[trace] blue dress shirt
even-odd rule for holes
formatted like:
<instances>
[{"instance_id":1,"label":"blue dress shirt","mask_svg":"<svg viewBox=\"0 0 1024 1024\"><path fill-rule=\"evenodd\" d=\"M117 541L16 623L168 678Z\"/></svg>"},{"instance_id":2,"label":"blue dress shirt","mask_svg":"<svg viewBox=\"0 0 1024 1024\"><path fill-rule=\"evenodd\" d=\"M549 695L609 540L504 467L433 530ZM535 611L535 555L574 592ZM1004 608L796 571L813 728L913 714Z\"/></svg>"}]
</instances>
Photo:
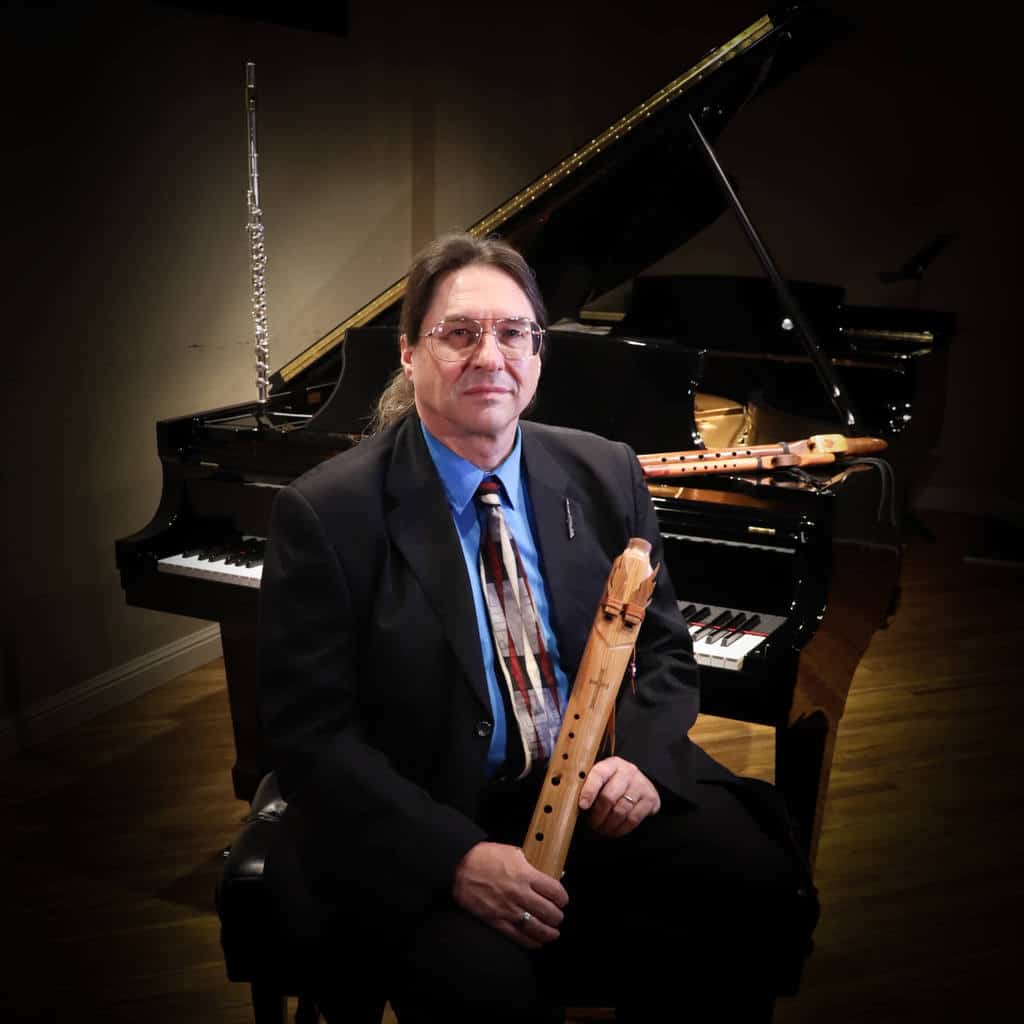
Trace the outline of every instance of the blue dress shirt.
<instances>
[{"instance_id":1,"label":"blue dress shirt","mask_svg":"<svg viewBox=\"0 0 1024 1024\"><path fill-rule=\"evenodd\" d=\"M434 437L421 423L424 438L443 485L460 541L473 596L484 666L494 723L488 755L488 767L493 775L505 760L507 725L502 690L505 684L498 677L495 666L493 638L479 573L480 520L478 507L473 498L483 478L494 476L501 482L501 506L509 529L516 540L552 664L563 708L568 700L569 682L560 664L557 640L551 627L548 597L540 568L533 527L534 517L528 491L521 469L521 431L517 429L515 445L506 459L493 471L481 470L452 451Z\"/></svg>"}]
</instances>

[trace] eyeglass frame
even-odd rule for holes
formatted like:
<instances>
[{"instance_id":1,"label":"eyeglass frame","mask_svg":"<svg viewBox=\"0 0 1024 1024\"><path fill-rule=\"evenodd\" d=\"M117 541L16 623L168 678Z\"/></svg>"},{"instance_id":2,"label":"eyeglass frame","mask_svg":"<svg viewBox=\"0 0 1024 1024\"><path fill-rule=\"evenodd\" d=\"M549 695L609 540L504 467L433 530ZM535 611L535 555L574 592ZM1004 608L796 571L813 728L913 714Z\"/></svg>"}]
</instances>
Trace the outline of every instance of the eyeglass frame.
<instances>
[{"instance_id":1,"label":"eyeglass frame","mask_svg":"<svg viewBox=\"0 0 1024 1024\"><path fill-rule=\"evenodd\" d=\"M434 345L434 332L450 321L442 320L435 324L419 337L426 339L433 355L442 362L451 364L464 363L470 359L488 332L494 336L496 344L503 357L516 363L540 354L546 329L530 317L510 316L493 318L482 321L472 317L452 317L451 320L476 325L481 330L473 346L467 347L465 356L455 359L447 359L439 355ZM508 355L502 346L494 326L505 321L524 321L531 325L531 336L533 340L533 351L526 355L516 356ZM489 323L490 327L485 326Z\"/></svg>"}]
</instances>

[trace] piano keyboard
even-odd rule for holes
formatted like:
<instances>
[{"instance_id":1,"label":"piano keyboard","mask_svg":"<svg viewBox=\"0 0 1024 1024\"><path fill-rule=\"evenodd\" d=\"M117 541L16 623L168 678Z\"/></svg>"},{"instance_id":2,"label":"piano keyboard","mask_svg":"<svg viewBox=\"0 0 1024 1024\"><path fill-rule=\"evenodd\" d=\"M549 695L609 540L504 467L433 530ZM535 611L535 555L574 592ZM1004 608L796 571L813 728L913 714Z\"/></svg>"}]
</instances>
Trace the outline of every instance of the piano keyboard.
<instances>
[{"instance_id":1,"label":"piano keyboard","mask_svg":"<svg viewBox=\"0 0 1024 1024\"><path fill-rule=\"evenodd\" d=\"M157 564L158 571L200 578L212 581L256 588L260 587L265 538L249 536L230 544L194 548L159 560Z\"/></svg>"},{"instance_id":2,"label":"piano keyboard","mask_svg":"<svg viewBox=\"0 0 1024 1024\"><path fill-rule=\"evenodd\" d=\"M758 647L786 621L783 617L687 601L679 599L678 606L689 625L696 662L701 665L735 671L742 670L745 657ZM265 538L250 536L230 544L193 548L159 560L158 571L253 588L260 587Z\"/></svg>"},{"instance_id":3,"label":"piano keyboard","mask_svg":"<svg viewBox=\"0 0 1024 1024\"><path fill-rule=\"evenodd\" d=\"M783 617L762 613L751 612L736 608L723 608L679 599L678 604L684 619L688 622L696 661L701 665L733 671L741 671L745 657L757 648L786 621Z\"/></svg>"}]
</instances>

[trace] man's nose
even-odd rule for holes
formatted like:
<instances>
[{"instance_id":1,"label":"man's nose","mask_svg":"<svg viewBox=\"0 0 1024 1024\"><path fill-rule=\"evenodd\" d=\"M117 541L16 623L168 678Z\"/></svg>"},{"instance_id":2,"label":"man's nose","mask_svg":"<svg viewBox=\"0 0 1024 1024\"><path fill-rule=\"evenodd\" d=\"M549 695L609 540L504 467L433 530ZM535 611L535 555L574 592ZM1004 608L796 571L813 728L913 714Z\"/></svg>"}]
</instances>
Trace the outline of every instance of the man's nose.
<instances>
[{"instance_id":1,"label":"man's nose","mask_svg":"<svg viewBox=\"0 0 1024 1024\"><path fill-rule=\"evenodd\" d=\"M505 360L497 342L497 334L495 326L483 326L483 332L471 358L472 365L480 367L497 368L503 367Z\"/></svg>"}]
</instances>

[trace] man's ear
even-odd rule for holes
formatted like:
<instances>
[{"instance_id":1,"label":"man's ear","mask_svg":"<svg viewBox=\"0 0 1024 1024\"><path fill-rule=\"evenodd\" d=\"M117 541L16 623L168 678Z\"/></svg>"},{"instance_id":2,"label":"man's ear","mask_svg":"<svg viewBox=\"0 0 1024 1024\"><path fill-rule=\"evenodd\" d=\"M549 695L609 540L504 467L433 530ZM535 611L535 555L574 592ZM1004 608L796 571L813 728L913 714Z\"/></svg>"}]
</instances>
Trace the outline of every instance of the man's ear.
<instances>
[{"instance_id":1,"label":"man's ear","mask_svg":"<svg viewBox=\"0 0 1024 1024\"><path fill-rule=\"evenodd\" d=\"M407 379L411 379L412 373L412 347L408 345L406 334L402 334L399 339L400 343L400 360L404 374Z\"/></svg>"}]
</instances>

